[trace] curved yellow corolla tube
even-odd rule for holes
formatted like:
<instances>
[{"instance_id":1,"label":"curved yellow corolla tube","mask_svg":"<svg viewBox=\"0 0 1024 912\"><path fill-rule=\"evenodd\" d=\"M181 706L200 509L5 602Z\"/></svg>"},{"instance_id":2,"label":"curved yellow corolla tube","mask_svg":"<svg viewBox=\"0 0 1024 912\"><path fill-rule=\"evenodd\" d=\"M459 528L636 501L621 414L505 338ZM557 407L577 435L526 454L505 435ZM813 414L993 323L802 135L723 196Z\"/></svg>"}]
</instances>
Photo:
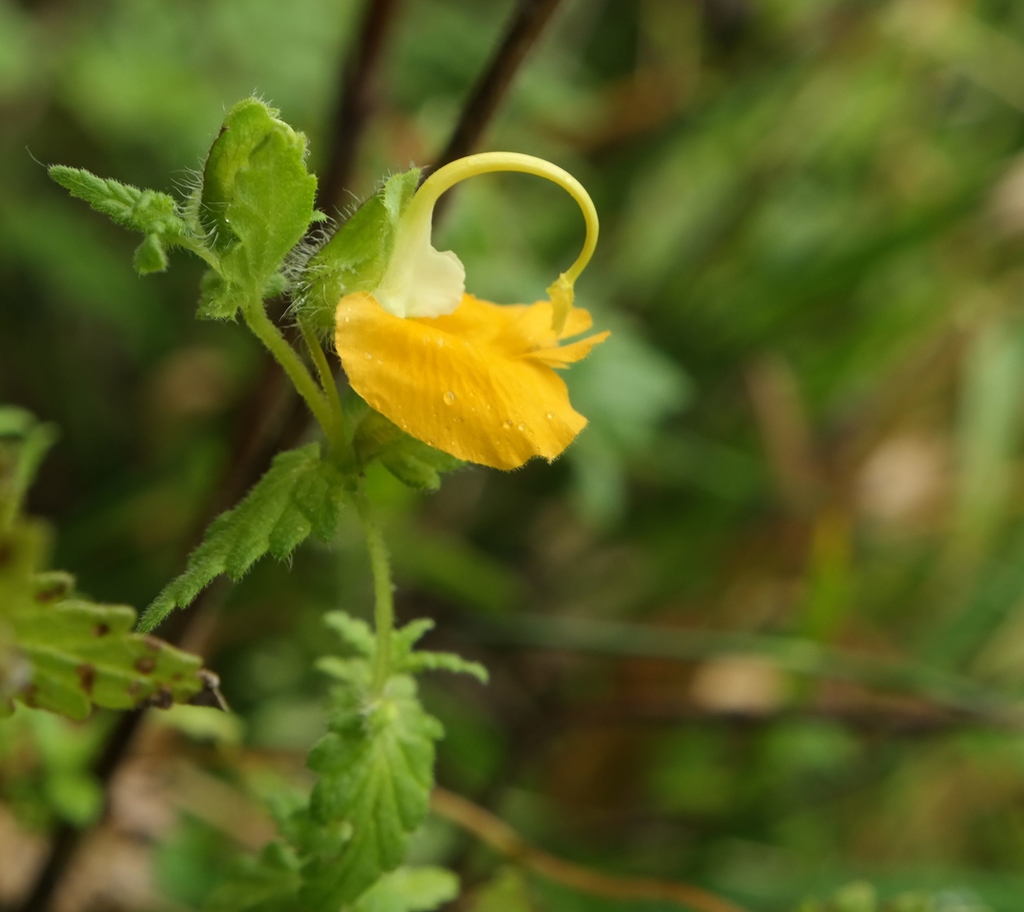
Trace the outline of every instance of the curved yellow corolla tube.
<instances>
[{"instance_id":1,"label":"curved yellow corolla tube","mask_svg":"<svg viewBox=\"0 0 1024 912\"><path fill-rule=\"evenodd\" d=\"M554 371L581 359L610 334L605 332L562 344L592 327L589 312L573 306L573 285L594 252L598 234L598 216L589 195L578 181L562 169L541 159L516 153L485 153L460 159L434 172L419 188L399 221L391 260L376 290L348 295L339 302L336 318L336 346L353 389L377 410L413 436L461 459L506 470L517 468L536 455L552 461L566 449L587 421L572 408L565 384ZM584 214L587 232L580 257L548 289L550 300L524 305L496 305L464 293L465 271L454 252L436 250L431 243L431 215L440 195L463 179L497 171L519 171L552 180L571 194Z\"/></svg>"}]
</instances>

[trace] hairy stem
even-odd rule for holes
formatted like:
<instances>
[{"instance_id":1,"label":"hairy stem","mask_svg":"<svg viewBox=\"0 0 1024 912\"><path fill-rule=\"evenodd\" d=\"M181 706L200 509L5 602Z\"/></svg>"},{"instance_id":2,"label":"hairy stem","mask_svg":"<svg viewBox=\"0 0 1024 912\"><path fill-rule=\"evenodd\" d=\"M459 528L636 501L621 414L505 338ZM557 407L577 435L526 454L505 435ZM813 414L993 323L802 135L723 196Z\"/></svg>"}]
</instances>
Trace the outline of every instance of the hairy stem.
<instances>
[{"instance_id":1,"label":"hairy stem","mask_svg":"<svg viewBox=\"0 0 1024 912\"><path fill-rule=\"evenodd\" d=\"M339 415L334 415L328 400L328 394L320 389L299 356L264 310L262 301L254 300L242 309L247 325L281 366L323 429L333 451L337 454L344 452L344 434Z\"/></svg>"},{"instance_id":2,"label":"hairy stem","mask_svg":"<svg viewBox=\"0 0 1024 912\"><path fill-rule=\"evenodd\" d=\"M322 347L314 332L310 329L300 319L299 324L300 330L318 374L325 395L333 426L342 439L344 439L344 416L340 398L338 392L336 379Z\"/></svg>"},{"instance_id":3,"label":"hairy stem","mask_svg":"<svg viewBox=\"0 0 1024 912\"><path fill-rule=\"evenodd\" d=\"M378 522L371 503L366 493L365 485L361 480L353 498L363 527L370 559L374 584L376 645L372 683L373 693L380 694L390 674L391 656L391 638L394 625L394 599L389 554Z\"/></svg>"}]
</instances>

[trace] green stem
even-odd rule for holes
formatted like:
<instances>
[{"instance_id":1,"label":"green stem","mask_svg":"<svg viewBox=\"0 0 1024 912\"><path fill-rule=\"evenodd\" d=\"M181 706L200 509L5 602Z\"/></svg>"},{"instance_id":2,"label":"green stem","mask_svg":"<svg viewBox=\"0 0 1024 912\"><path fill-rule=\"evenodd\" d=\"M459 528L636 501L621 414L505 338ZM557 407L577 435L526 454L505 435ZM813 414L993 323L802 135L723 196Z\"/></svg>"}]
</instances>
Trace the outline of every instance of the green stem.
<instances>
[{"instance_id":1,"label":"green stem","mask_svg":"<svg viewBox=\"0 0 1024 912\"><path fill-rule=\"evenodd\" d=\"M324 352L314 332L300 318L299 327L313 362L317 370L331 416L332 423L341 437L344 438L344 416L335 378L332 370Z\"/></svg>"},{"instance_id":2,"label":"green stem","mask_svg":"<svg viewBox=\"0 0 1024 912\"><path fill-rule=\"evenodd\" d=\"M372 683L373 694L380 694L390 675L391 655L391 640L394 623L394 600L389 555L371 503L366 493L364 483L361 479L353 497L355 505L363 526L374 579L376 644Z\"/></svg>"},{"instance_id":3,"label":"green stem","mask_svg":"<svg viewBox=\"0 0 1024 912\"><path fill-rule=\"evenodd\" d=\"M243 308L243 314L247 325L282 367L324 431L332 450L337 454L343 453L345 444L343 429L333 414L328 402L327 394L321 390L295 350L287 341L278 328L265 313L262 300L255 298Z\"/></svg>"}]
</instances>

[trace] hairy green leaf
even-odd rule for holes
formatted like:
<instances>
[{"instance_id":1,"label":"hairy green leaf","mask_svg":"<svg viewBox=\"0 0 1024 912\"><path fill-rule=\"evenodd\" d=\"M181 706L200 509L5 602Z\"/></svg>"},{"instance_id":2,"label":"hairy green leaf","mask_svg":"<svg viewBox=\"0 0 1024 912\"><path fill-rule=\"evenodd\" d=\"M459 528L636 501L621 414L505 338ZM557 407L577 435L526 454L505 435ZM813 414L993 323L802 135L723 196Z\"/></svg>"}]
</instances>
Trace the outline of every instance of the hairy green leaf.
<instances>
[{"instance_id":1,"label":"hairy green leaf","mask_svg":"<svg viewBox=\"0 0 1024 912\"><path fill-rule=\"evenodd\" d=\"M106 215L119 225L148 234L185 233L185 222L181 219L175 200L169 195L150 190L144 190L110 179L103 179L85 170L55 164L48 169L49 176L76 197L86 202L95 210Z\"/></svg>"},{"instance_id":2,"label":"hairy green leaf","mask_svg":"<svg viewBox=\"0 0 1024 912\"><path fill-rule=\"evenodd\" d=\"M415 650L413 645L436 625L432 619L417 619L394 631L391 639L392 649L392 667L394 672L414 674L427 671L444 671L469 674L484 683L488 682L488 671L481 664L466 660L453 653ZM318 660L318 669L338 679L357 683L368 682L376 645L374 634L367 623L336 610L325 615L325 621L356 654L357 658L345 659L329 655Z\"/></svg>"},{"instance_id":3,"label":"hairy green leaf","mask_svg":"<svg viewBox=\"0 0 1024 912\"><path fill-rule=\"evenodd\" d=\"M55 164L48 169L49 176L73 195L85 201L95 210L107 216L116 223L131 230L142 232L146 237L135 253L135 268L140 275L163 271L167 266L166 247L182 243L187 238L193 238L194 234L173 197L153 190L144 190L110 179L101 178L85 170Z\"/></svg>"},{"instance_id":4,"label":"hairy green leaf","mask_svg":"<svg viewBox=\"0 0 1024 912\"><path fill-rule=\"evenodd\" d=\"M418 187L421 172L418 168L392 176L348 218L328 241L307 263L296 296L299 317L323 338L333 338L335 308L343 295L359 291L370 291L379 284L391 255L397 222Z\"/></svg>"},{"instance_id":5,"label":"hairy green leaf","mask_svg":"<svg viewBox=\"0 0 1024 912\"><path fill-rule=\"evenodd\" d=\"M414 645L425 633L434 628L435 622L430 619L418 619L397 630L392 637L394 671L414 674L426 671L443 671L468 674L475 677L483 683L487 683L489 678L486 668L479 663L466 660L454 653L414 650Z\"/></svg>"},{"instance_id":6,"label":"hairy green leaf","mask_svg":"<svg viewBox=\"0 0 1024 912\"><path fill-rule=\"evenodd\" d=\"M328 612L324 617L324 622L340 636L342 640L358 654L368 658L373 656L376 643L373 631L365 621L353 617L345 612L340 611Z\"/></svg>"},{"instance_id":7,"label":"hairy green leaf","mask_svg":"<svg viewBox=\"0 0 1024 912\"><path fill-rule=\"evenodd\" d=\"M488 671L484 666L477 662L466 660L456 654L447 652L417 651L410 655L403 665L403 670L412 674L416 674L428 671L444 671L455 673L467 674L486 684L489 679Z\"/></svg>"},{"instance_id":8,"label":"hairy green leaf","mask_svg":"<svg viewBox=\"0 0 1024 912\"><path fill-rule=\"evenodd\" d=\"M343 683L334 692L329 731L312 750L307 764L319 776L307 804L287 797L279 803L274 816L302 874L296 907L292 893L275 894L275 912L289 912L294 907L306 912L413 912L433 909L457 895L459 885L453 875L440 869L399 869L410 837L425 818L433 785L434 743L444 734L439 722L424 711L418 699L414 679L406 674L394 673L379 694L371 686L376 639L369 625L342 612L332 612L324 618L353 654L350 658L330 656L318 661L319 668ZM393 632L393 667L400 672L405 666L442 667L484 675L483 670L450 655L414 652L414 645L434 624L429 620L417 620ZM243 889L264 884L261 865L254 861L227 887L218 892L214 911L271 910L259 892L251 902Z\"/></svg>"},{"instance_id":9,"label":"hairy green leaf","mask_svg":"<svg viewBox=\"0 0 1024 912\"><path fill-rule=\"evenodd\" d=\"M241 301L261 294L277 274L287 254L303 237L314 216L313 204L317 182L305 167L306 138L276 117L278 112L252 97L232 106L206 160L199 213L217 252L222 283L206 282L199 312L201 317L233 318Z\"/></svg>"},{"instance_id":10,"label":"hairy green leaf","mask_svg":"<svg viewBox=\"0 0 1024 912\"><path fill-rule=\"evenodd\" d=\"M39 524L20 522L11 532L0 537L0 637L4 643L2 675L5 686L3 697L9 709L12 699L78 720L86 718L94 706L123 710L150 704L165 706L190 699L204 689L199 659L155 638L133 632L136 614L130 607L101 605L68 595L72 584L66 574L39 573L47 545L45 529Z\"/></svg>"},{"instance_id":11,"label":"hairy green leaf","mask_svg":"<svg viewBox=\"0 0 1024 912\"><path fill-rule=\"evenodd\" d=\"M459 892L459 880L452 872L438 867L401 867L385 875L353 905L353 912L429 912L456 898Z\"/></svg>"},{"instance_id":12,"label":"hairy green leaf","mask_svg":"<svg viewBox=\"0 0 1024 912\"><path fill-rule=\"evenodd\" d=\"M227 281L213 270L208 270L203 276L200 286L200 298L196 315L203 319L233 319L250 296L243 287Z\"/></svg>"},{"instance_id":13,"label":"hairy green leaf","mask_svg":"<svg viewBox=\"0 0 1024 912\"><path fill-rule=\"evenodd\" d=\"M379 697L373 697L368 691L350 686L338 689L337 708L328 733L312 750L307 764L320 776L310 799L310 818L321 827L337 829L340 823L345 825L347 838L339 855L335 844L309 847L304 871L303 901L309 909L332 909L355 900L385 873L397 867L404 858L408 839L426 817L433 780L434 742L444 734L439 722L424 711L417 697L414 679L401 675L392 677Z\"/></svg>"},{"instance_id":14,"label":"hairy green leaf","mask_svg":"<svg viewBox=\"0 0 1024 912\"><path fill-rule=\"evenodd\" d=\"M190 556L185 571L165 588L144 613L140 626L144 630L151 630L176 608L187 606L217 575L226 574L237 582L256 561L268 553L281 560L285 559L311 534L326 542L334 535L345 491L345 478L337 468L321 459L319 444L313 443L302 448L281 453L274 460L270 468L237 506L216 519L207 530L204 540Z\"/></svg>"},{"instance_id":15,"label":"hairy green leaf","mask_svg":"<svg viewBox=\"0 0 1024 912\"><path fill-rule=\"evenodd\" d=\"M139 275L146 275L167 270L169 261L166 251L159 235L155 234L148 234L140 245L136 249L133 260L134 267Z\"/></svg>"}]
</instances>

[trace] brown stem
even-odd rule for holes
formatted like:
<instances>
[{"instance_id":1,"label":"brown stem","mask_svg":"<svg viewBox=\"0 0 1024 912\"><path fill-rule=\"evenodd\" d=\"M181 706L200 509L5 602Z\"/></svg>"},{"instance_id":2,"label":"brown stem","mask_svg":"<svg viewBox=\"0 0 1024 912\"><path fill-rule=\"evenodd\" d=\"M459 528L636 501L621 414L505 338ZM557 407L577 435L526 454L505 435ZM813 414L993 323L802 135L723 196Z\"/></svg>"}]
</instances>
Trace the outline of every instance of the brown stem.
<instances>
[{"instance_id":1,"label":"brown stem","mask_svg":"<svg viewBox=\"0 0 1024 912\"><path fill-rule=\"evenodd\" d=\"M608 899L659 902L674 902L698 912L746 912L741 907L695 886L675 881L613 876L559 858L531 845L503 821L483 808L456 794L439 787L432 792L431 807L435 813L463 828L515 863L541 876L582 892Z\"/></svg>"},{"instance_id":2,"label":"brown stem","mask_svg":"<svg viewBox=\"0 0 1024 912\"><path fill-rule=\"evenodd\" d=\"M343 88L338 97L327 136L327 140L333 152L329 160L327 171L321 177L318 193L318 206L325 210L336 206L352 174L357 148L365 127L376 105L379 65L397 6L397 0L368 0L355 44L345 63L341 83Z\"/></svg>"},{"instance_id":3,"label":"brown stem","mask_svg":"<svg viewBox=\"0 0 1024 912\"><path fill-rule=\"evenodd\" d=\"M435 163L435 169L471 153L479 142L509 90L526 56L534 45L559 4L559 0L521 0L514 16L501 42L471 91L457 124L445 148Z\"/></svg>"}]
</instances>

